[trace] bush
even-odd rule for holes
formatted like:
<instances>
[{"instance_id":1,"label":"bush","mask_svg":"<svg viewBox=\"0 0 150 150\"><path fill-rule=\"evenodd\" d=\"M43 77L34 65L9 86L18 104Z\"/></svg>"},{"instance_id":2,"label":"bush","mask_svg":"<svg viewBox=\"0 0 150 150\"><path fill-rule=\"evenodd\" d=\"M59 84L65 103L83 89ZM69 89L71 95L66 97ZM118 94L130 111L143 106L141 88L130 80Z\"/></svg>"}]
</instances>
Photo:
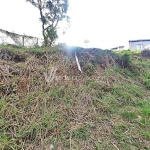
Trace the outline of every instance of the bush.
<instances>
[{"instance_id":1,"label":"bush","mask_svg":"<svg viewBox=\"0 0 150 150\"><path fill-rule=\"evenodd\" d=\"M150 59L150 50L148 49L144 49L146 50L141 51L141 54L142 56Z\"/></svg>"},{"instance_id":2,"label":"bush","mask_svg":"<svg viewBox=\"0 0 150 150\"><path fill-rule=\"evenodd\" d=\"M119 59L116 60L117 64L122 68L129 68L130 67L132 63L131 62L131 54L129 53L125 53L121 55L120 55Z\"/></svg>"}]
</instances>

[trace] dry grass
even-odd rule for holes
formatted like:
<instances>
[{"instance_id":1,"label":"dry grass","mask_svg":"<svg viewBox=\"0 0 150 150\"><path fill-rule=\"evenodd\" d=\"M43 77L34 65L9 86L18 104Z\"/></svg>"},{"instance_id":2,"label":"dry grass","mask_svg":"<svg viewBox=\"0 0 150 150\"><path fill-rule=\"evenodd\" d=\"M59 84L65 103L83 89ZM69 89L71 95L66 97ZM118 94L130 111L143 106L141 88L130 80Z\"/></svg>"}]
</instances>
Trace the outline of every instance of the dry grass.
<instances>
[{"instance_id":1,"label":"dry grass","mask_svg":"<svg viewBox=\"0 0 150 150\"><path fill-rule=\"evenodd\" d=\"M0 149L7 150L50 150L50 144L54 145L54 149L61 150L65 149L76 150L96 150L117 149L121 150L138 149L150 149L149 140L150 142L150 108L150 93L145 83L150 77L149 71L150 67L148 60L144 59L139 56L132 56L132 65L138 67L138 72L132 72L127 69L122 69L118 63L117 65L118 56L110 52L102 58L102 51L94 49L87 51L76 51L83 71L82 75L78 70L74 62L74 52L68 52L64 50L49 51L45 52L13 51L13 55L19 54L21 58L24 56L25 60L16 61L12 59L0 59L0 92L1 96L0 103ZM48 84L45 79L44 73L50 75L53 68L56 72L54 80ZM103 54L108 52L104 51Z\"/></svg>"}]
</instances>

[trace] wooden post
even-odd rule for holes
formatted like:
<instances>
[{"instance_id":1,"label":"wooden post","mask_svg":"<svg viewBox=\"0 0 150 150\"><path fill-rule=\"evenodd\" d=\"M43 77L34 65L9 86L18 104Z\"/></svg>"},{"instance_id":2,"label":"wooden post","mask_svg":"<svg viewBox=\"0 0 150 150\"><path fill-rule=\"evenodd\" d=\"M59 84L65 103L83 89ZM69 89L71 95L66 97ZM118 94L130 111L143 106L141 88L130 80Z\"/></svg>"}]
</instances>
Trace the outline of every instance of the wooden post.
<instances>
[{"instance_id":1,"label":"wooden post","mask_svg":"<svg viewBox=\"0 0 150 150\"><path fill-rule=\"evenodd\" d=\"M24 36L22 37L23 43L23 48L24 46Z\"/></svg>"},{"instance_id":2,"label":"wooden post","mask_svg":"<svg viewBox=\"0 0 150 150\"><path fill-rule=\"evenodd\" d=\"M38 37L37 39L37 47L38 45Z\"/></svg>"}]
</instances>

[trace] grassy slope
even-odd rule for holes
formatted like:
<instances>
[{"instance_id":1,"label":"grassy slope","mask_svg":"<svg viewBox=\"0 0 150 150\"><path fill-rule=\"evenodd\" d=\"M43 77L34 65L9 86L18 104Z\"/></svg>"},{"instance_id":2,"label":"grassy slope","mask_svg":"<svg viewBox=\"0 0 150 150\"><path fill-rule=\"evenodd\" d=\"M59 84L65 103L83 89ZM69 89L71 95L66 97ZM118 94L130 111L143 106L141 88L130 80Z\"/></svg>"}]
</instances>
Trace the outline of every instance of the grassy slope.
<instances>
[{"instance_id":1,"label":"grassy slope","mask_svg":"<svg viewBox=\"0 0 150 150\"><path fill-rule=\"evenodd\" d=\"M32 52L27 49L17 50L14 48L10 50L18 57L14 57L17 61L10 61L0 60L0 109L0 149L9 150L45 150L43 149L49 150L50 144L53 144L55 149L60 150L64 149L79 150L114 150L118 149L123 150L139 150L150 149L150 75L150 60L144 58L139 55L130 54L133 68L132 71L115 66L107 65L107 67L101 67L96 63L96 69L91 69L90 64L85 63L85 73L81 74L78 71L73 65L70 55L63 50L50 50L46 53L42 52L38 49L33 49ZM44 77L43 72L49 71L53 67L57 68L56 76L59 76L59 80L55 80L49 84L46 83ZM67 75L71 80L65 80L61 77Z\"/></svg>"}]
</instances>

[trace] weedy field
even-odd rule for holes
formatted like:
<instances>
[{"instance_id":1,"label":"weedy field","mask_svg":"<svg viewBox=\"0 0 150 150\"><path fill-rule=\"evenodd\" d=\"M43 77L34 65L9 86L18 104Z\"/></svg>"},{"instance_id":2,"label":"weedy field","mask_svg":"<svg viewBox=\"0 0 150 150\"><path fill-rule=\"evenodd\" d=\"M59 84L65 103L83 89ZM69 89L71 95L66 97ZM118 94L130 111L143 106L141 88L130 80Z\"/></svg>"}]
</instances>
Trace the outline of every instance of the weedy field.
<instances>
[{"instance_id":1,"label":"weedy field","mask_svg":"<svg viewBox=\"0 0 150 150\"><path fill-rule=\"evenodd\" d=\"M1 46L0 49L0 149L5 150L91 150L150 150L150 59L150 55L149 51L144 51L140 53L125 51L115 53L109 50L94 49L85 49L78 47L73 47L57 46L53 48L24 48L5 46ZM82 74L77 68L75 60L75 52L78 57L82 70Z\"/></svg>"}]
</instances>

